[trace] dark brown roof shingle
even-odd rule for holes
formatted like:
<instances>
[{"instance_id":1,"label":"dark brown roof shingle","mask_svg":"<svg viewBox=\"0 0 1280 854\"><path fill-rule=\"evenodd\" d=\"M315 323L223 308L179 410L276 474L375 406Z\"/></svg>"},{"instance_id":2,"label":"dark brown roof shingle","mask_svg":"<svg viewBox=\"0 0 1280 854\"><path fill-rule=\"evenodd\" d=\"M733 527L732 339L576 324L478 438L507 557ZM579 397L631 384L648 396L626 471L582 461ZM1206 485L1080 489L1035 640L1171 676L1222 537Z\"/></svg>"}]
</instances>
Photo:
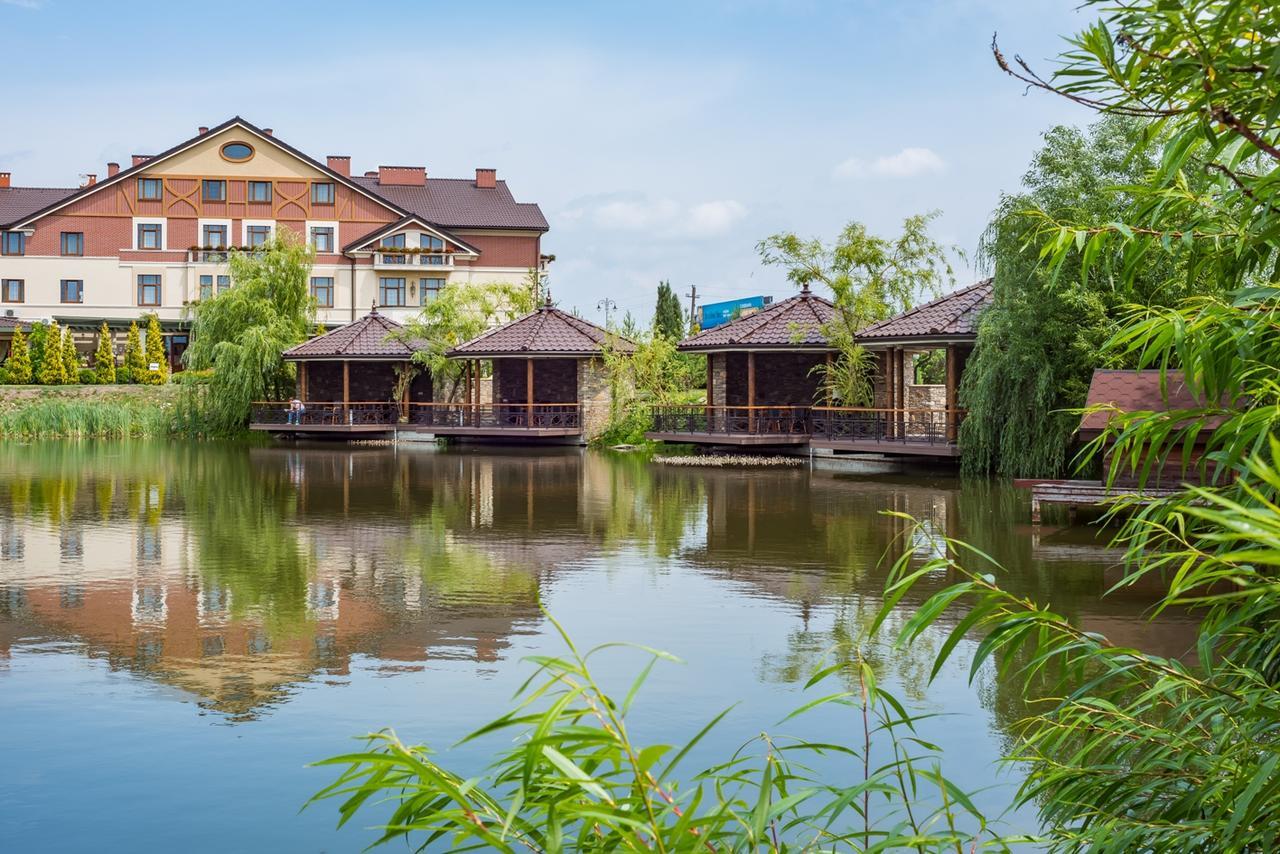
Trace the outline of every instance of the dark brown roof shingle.
<instances>
[{"instance_id":1,"label":"dark brown roof shingle","mask_svg":"<svg viewBox=\"0 0 1280 854\"><path fill-rule=\"evenodd\" d=\"M505 181L498 181L494 188L479 188L473 179L427 178L424 186L379 185L377 178L355 177L357 183L403 209L407 210L429 222L447 228L502 228L548 230L550 226L537 204L516 202Z\"/></svg>"},{"instance_id":2,"label":"dark brown roof shingle","mask_svg":"<svg viewBox=\"0 0 1280 854\"><path fill-rule=\"evenodd\" d=\"M512 356L548 355L589 357L601 354L606 345L615 351L634 352L635 346L632 342L599 326L548 305L543 305L535 311L490 330L471 340L461 344L449 351L449 356L481 358Z\"/></svg>"},{"instance_id":3,"label":"dark brown roof shingle","mask_svg":"<svg viewBox=\"0 0 1280 854\"><path fill-rule=\"evenodd\" d=\"M808 349L832 349L822 328L835 316L835 309L831 302L806 290L795 296L769 306L758 312L701 332L679 343L678 349L682 351L704 351L801 348Z\"/></svg>"},{"instance_id":4,"label":"dark brown roof shingle","mask_svg":"<svg viewBox=\"0 0 1280 854\"><path fill-rule=\"evenodd\" d=\"M0 226L16 222L33 213L65 199L80 191L75 188L0 187Z\"/></svg>"},{"instance_id":5,"label":"dark brown roof shingle","mask_svg":"<svg viewBox=\"0 0 1280 854\"><path fill-rule=\"evenodd\" d=\"M987 279L966 287L887 319L870 325L858 332L856 338L862 342L872 343L894 340L953 338L969 340L976 337L978 319L981 313L992 300L993 282Z\"/></svg>"},{"instance_id":6,"label":"dark brown roof shingle","mask_svg":"<svg viewBox=\"0 0 1280 854\"><path fill-rule=\"evenodd\" d=\"M1085 407L1104 406L1113 407L1122 412L1155 412L1196 408L1203 405L1186 385L1183 372L1171 370L1167 372L1159 370L1107 370L1099 369L1094 371L1087 396ZM1108 409L1084 413L1079 427L1081 431L1097 433L1106 428L1114 412Z\"/></svg>"},{"instance_id":7,"label":"dark brown roof shingle","mask_svg":"<svg viewBox=\"0 0 1280 854\"><path fill-rule=\"evenodd\" d=\"M411 359L414 349L401 341L388 338L391 334L402 330L402 325L375 311L356 321L343 327L313 338L285 351L282 358L290 360L325 359L350 360L376 360L399 361Z\"/></svg>"}]
</instances>

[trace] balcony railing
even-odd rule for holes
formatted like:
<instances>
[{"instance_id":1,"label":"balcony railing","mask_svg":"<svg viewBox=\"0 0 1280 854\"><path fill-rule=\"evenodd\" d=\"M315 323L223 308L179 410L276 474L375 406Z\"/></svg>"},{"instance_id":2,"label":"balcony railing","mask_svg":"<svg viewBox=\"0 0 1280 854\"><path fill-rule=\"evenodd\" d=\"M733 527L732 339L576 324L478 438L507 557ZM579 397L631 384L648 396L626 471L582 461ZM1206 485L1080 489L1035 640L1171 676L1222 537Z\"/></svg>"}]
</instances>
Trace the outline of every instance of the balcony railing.
<instances>
[{"instance_id":1,"label":"balcony railing","mask_svg":"<svg viewBox=\"0 0 1280 854\"><path fill-rule=\"evenodd\" d=\"M870 442L922 442L930 444L946 444L954 442L955 431L965 414L963 410L933 409L888 409L845 407L813 407L810 411L810 427L812 438L829 441Z\"/></svg>"},{"instance_id":2,"label":"balcony railing","mask_svg":"<svg viewBox=\"0 0 1280 854\"><path fill-rule=\"evenodd\" d=\"M390 426L400 422L403 406L393 402L351 402L305 401L301 412L291 411L289 402L256 402L252 406L250 423L264 425L331 427L352 426Z\"/></svg>"},{"instance_id":3,"label":"balcony railing","mask_svg":"<svg viewBox=\"0 0 1280 854\"><path fill-rule=\"evenodd\" d=\"M808 435L808 407L792 406L727 406L682 405L653 407L654 431L660 433L778 435Z\"/></svg>"},{"instance_id":4,"label":"balcony railing","mask_svg":"<svg viewBox=\"0 0 1280 854\"><path fill-rule=\"evenodd\" d=\"M412 266L440 268L449 268L453 266L452 254L445 252L405 252L392 249L379 249L375 255L375 266L400 268Z\"/></svg>"},{"instance_id":5,"label":"balcony railing","mask_svg":"<svg viewBox=\"0 0 1280 854\"><path fill-rule=\"evenodd\" d=\"M581 428L580 409L578 403L544 403L531 405L518 403L496 404L412 403L408 405L408 421L411 425L428 428L521 429L554 429L575 430Z\"/></svg>"}]
</instances>

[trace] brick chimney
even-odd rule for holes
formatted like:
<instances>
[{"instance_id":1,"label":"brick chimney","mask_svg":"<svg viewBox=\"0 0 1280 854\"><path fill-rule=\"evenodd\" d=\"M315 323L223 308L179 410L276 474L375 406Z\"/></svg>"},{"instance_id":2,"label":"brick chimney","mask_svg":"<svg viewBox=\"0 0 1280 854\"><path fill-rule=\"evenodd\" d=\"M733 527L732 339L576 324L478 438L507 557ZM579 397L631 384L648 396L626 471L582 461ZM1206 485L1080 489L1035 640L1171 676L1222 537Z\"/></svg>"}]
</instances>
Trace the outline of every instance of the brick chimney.
<instances>
[{"instance_id":1,"label":"brick chimney","mask_svg":"<svg viewBox=\"0 0 1280 854\"><path fill-rule=\"evenodd\" d=\"M108 177L113 177L119 173L120 169L119 163L115 162L109 162L107 165L107 173Z\"/></svg>"},{"instance_id":2,"label":"brick chimney","mask_svg":"<svg viewBox=\"0 0 1280 854\"><path fill-rule=\"evenodd\" d=\"M267 136L273 136L273 128L263 128L263 133Z\"/></svg>"},{"instance_id":3,"label":"brick chimney","mask_svg":"<svg viewBox=\"0 0 1280 854\"><path fill-rule=\"evenodd\" d=\"M95 173L89 173L85 175L85 181L82 187L89 187L95 185L97 177Z\"/></svg>"},{"instance_id":4,"label":"brick chimney","mask_svg":"<svg viewBox=\"0 0 1280 854\"><path fill-rule=\"evenodd\" d=\"M488 168L477 168L475 183L478 188L487 189L492 189L496 188L496 169Z\"/></svg>"},{"instance_id":5,"label":"brick chimney","mask_svg":"<svg viewBox=\"0 0 1280 854\"><path fill-rule=\"evenodd\" d=\"M0 172L0 188L11 188L11 173L7 171Z\"/></svg>"},{"instance_id":6,"label":"brick chimney","mask_svg":"<svg viewBox=\"0 0 1280 854\"><path fill-rule=\"evenodd\" d=\"M206 126L198 126L198 135L204 135L208 133L209 128Z\"/></svg>"},{"instance_id":7,"label":"brick chimney","mask_svg":"<svg viewBox=\"0 0 1280 854\"><path fill-rule=\"evenodd\" d=\"M346 177L350 177L350 170L351 160L350 156L334 155L327 155L327 165L329 169Z\"/></svg>"},{"instance_id":8,"label":"brick chimney","mask_svg":"<svg viewBox=\"0 0 1280 854\"><path fill-rule=\"evenodd\" d=\"M136 167L140 164L145 162L150 159L151 159L152 155L134 154L132 156L132 166Z\"/></svg>"},{"instance_id":9,"label":"brick chimney","mask_svg":"<svg viewBox=\"0 0 1280 854\"><path fill-rule=\"evenodd\" d=\"M424 186L426 178L426 168L421 166L379 166L378 175L378 181L380 185L401 186Z\"/></svg>"}]
</instances>

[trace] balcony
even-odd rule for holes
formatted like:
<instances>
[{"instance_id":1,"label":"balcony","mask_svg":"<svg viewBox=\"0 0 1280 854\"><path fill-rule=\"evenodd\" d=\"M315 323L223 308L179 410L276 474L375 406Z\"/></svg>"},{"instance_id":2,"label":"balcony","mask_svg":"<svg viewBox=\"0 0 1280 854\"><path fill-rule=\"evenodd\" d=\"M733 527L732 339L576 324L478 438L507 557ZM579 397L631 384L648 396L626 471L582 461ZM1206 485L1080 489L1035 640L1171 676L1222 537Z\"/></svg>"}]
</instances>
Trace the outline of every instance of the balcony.
<instances>
[{"instance_id":1,"label":"balcony","mask_svg":"<svg viewBox=\"0 0 1280 854\"><path fill-rule=\"evenodd\" d=\"M452 253L444 251L431 251L391 248L378 248L373 257L374 269L399 271L428 269L439 270L451 270L454 266Z\"/></svg>"},{"instance_id":2,"label":"balcony","mask_svg":"<svg viewBox=\"0 0 1280 854\"><path fill-rule=\"evenodd\" d=\"M963 410L947 409L886 409L850 407L812 407L809 414L811 443L815 447L836 450L955 457L959 454L956 439L958 427L965 414Z\"/></svg>"},{"instance_id":3,"label":"balcony","mask_svg":"<svg viewBox=\"0 0 1280 854\"><path fill-rule=\"evenodd\" d=\"M787 406L725 406L684 405L653 407L653 430L645 434L650 438L669 442L726 445L803 445L809 441L808 420L809 407Z\"/></svg>"},{"instance_id":4,"label":"balcony","mask_svg":"<svg viewBox=\"0 0 1280 854\"><path fill-rule=\"evenodd\" d=\"M280 433L383 433L391 431L401 421L403 406L392 402L361 402L347 403L324 401L305 401L302 412L290 412L288 401L255 402L251 407L250 430Z\"/></svg>"},{"instance_id":5,"label":"balcony","mask_svg":"<svg viewBox=\"0 0 1280 854\"><path fill-rule=\"evenodd\" d=\"M408 407L407 426L412 429L444 436L502 438L545 438L579 436L582 432L579 403L539 403L531 404L515 403L493 404L429 403L410 403Z\"/></svg>"}]
</instances>

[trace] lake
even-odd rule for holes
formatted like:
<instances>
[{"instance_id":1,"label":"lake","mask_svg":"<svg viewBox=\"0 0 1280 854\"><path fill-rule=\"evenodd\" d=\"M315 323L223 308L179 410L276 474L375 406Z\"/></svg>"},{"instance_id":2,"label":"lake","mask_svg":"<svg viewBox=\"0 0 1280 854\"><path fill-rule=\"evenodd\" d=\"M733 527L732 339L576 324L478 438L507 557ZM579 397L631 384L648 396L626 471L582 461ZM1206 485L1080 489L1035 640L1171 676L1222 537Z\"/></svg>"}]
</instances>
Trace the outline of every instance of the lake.
<instances>
[{"instance_id":1,"label":"lake","mask_svg":"<svg viewBox=\"0 0 1280 854\"><path fill-rule=\"evenodd\" d=\"M405 740L444 748L503 711L531 668L522 658L563 649L542 608L564 623L580 646L621 639L668 649L686 663L659 665L633 711L637 738L683 742L724 707L739 704L700 750L719 758L764 729L853 744L862 734L847 710L828 706L777 727L806 697L802 686L832 644L856 635L879 608L888 561L907 548L918 561L938 553L935 533L968 540L1003 562L1002 583L1128 645L1174 654L1187 648L1193 626L1177 613L1148 623L1149 594L1101 595L1117 578L1117 553L1090 527L1032 529L1025 497L1005 485L946 477L862 477L802 469L721 470L666 467L637 457L583 451L304 446L153 442L7 444L0 448L0 844L4 851L357 852L372 840L373 811L336 832L336 801L298 810L334 773L306 764L359 746L352 737L390 726ZM872 645L881 680L918 711L942 714L923 725L924 735L946 747L944 770L998 814L1019 778L996 762L1025 706L1020 685L984 668L970 684L968 647L930 684L927 678L945 623L907 651ZM503 742L499 739L445 752L452 766L473 774ZM624 689L644 660L624 652L600 661L605 680ZM1034 829L1033 812L1007 814L1008 828ZM908 513L925 524L920 532L882 511ZM917 598L899 603L891 623L908 618ZM948 584L943 572L926 589Z\"/></svg>"}]
</instances>

